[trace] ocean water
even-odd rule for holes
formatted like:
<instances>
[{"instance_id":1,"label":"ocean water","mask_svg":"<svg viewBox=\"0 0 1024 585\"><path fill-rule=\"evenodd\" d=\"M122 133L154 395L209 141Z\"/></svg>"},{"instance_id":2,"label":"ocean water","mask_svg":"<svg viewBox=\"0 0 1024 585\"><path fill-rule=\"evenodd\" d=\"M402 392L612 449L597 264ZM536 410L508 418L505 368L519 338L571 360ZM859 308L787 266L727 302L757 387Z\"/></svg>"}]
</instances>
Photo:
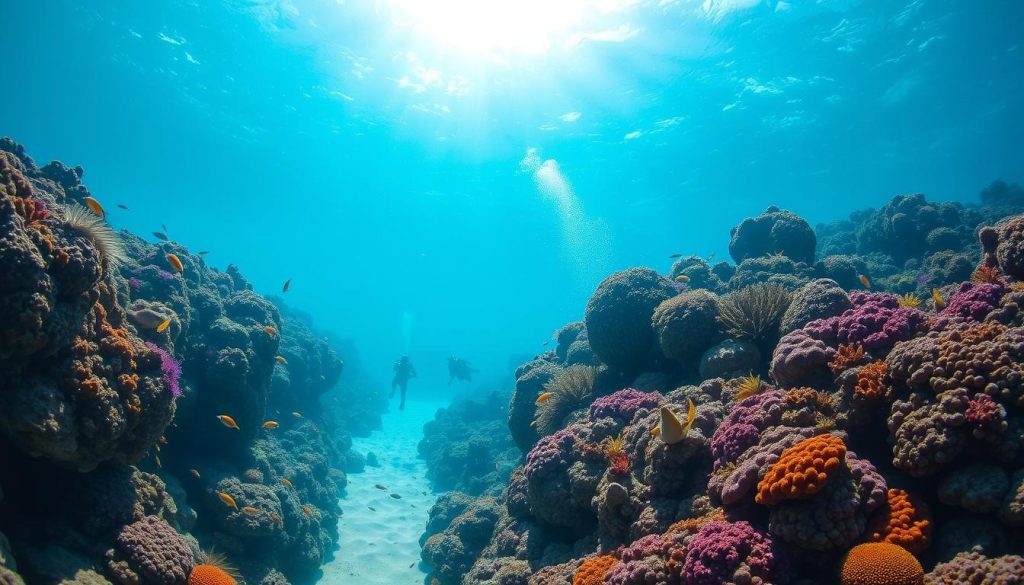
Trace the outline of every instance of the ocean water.
<instances>
[{"instance_id":1,"label":"ocean water","mask_svg":"<svg viewBox=\"0 0 1024 585\"><path fill-rule=\"evenodd\" d=\"M421 561L419 540L437 495L417 448L427 422L454 398L480 401L487 417L468 407L459 425L446 421L452 460L469 469L471 445L492 457L454 483L467 491L484 485L500 507L504 483L537 438L530 424L544 387L517 390L515 368L558 345L551 334L567 323L581 320L595 288L610 274L636 266L669 274L678 255L739 264L729 249L731 228L774 205L798 214L812 227L853 218L848 232L819 230L819 246L834 232L849 236L897 194L924 193L928 201L973 204L993 180L1024 183L1024 1L957 2L952 0L167 0L162 1L2 0L0 128L40 164L55 160L84 169L82 180L105 209L105 223L158 247L131 244L158 267L172 248L187 259L184 277L204 273L208 291L230 288L209 278L236 265L258 295L286 300L291 311L277 327L246 323L256 333L297 335L288 357L272 352L262 377L232 395L231 408L262 392L247 427L247 449L279 427L282 438L251 458L213 419L230 411L224 402L204 402L200 363L217 361L212 339L238 334L203 322L174 353L184 364L184 395L166 435L124 460L163 477L171 494L187 494L204 550L214 541L244 565L286 545L220 519L219 487L199 486L190 476L264 485L244 493L255 501L289 474L316 476L299 494L273 495L299 512L279 525L318 543L337 537L332 559L287 571L296 584L454 585ZM922 308L940 311L957 283L971 278L978 256L940 266L895 244L884 259L867 250L842 286L919 294ZM17 454L17 467L87 473L114 454L82 464L70 438L54 456L45 440L18 440L53 428L47 420L10 423L0 416L0 456ZM280 389L281 369L309 358L311 387L331 377L317 340L335 347L347 363L339 394L307 400L297 373L266 403L272 376ZM0 539L0 570L8 556L38 567L38 534L10 530L32 488L0 490L0 537L11 531L12 554ZM670 391L682 383L681 369L653 362L605 383ZM386 400L395 360L406 354L415 367L406 410ZM590 553L554 522L554 564ZM114 573L103 549L77 553L65 566ZM449 382L448 357L463 357L478 371L471 382ZM959 248L977 241L972 215L950 232ZM380 464L342 475L339 467L371 452ZM0 344L0 377L16 370ZM1004 407L1002 416L1024 420L1021 403ZM766 384L771 346L758 355ZM287 324L308 319L310 331L294 334ZM657 389L651 371L679 384ZM328 474L346 490L325 495ZM64 413L57 399L35 413ZM1019 523L1006 542L1021 542ZM157 339L140 327L137 341ZM258 585L280 585L270 574ZM307 559L323 553L312 544Z\"/></svg>"}]
</instances>

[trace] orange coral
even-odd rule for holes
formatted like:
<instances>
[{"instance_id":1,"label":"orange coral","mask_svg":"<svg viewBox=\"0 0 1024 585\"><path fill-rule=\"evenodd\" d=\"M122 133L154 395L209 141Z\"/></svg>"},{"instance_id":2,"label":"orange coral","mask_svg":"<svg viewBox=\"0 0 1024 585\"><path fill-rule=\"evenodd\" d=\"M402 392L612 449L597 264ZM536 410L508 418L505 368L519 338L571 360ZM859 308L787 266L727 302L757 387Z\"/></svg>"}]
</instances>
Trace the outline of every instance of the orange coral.
<instances>
[{"instance_id":1,"label":"orange coral","mask_svg":"<svg viewBox=\"0 0 1024 585\"><path fill-rule=\"evenodd\" d=\"M973 273L971 278L973 282L978 283L1002 284L1003 280L997 268L992 266L984 265L980 265Z\"/></svg>"},{"instance_id":2,"label":"orange coral","mask_svg":"<svg viewBox=\"0 0 1024 585\"><path fill-rule=\"evenodd\" d=\"M890 488L887 493L887 504L877 512L868 531L870 540L874 542L885 542L898 545L915 554L919 554L925 550L929 544L932 530L932 524L928 510L924 503L902 489Z\"/></svg>"},{"instance_id":3,"label":"orange coral","mask_svg":"<svg viewBox=\"0 0 1024 585\"><path fill-rule=\"evenodd\" d=\"M573 581L573 585L601 585L605 574L615 566L620 561L610 554L586 559L577 570Z\"/></svg>"},{"instance_id":4,"label":"orange coral","mask_svg":"<svg viewBox=\"0 0 1024 585\"><path fill-rule=\"evenodd\" d=\"M858 373L858 380L854 391L855 395L871 400L876 400L884 396L887 390L884 380L888 370L887 365L884 361L878 360L862 367Z\"/></svg>"},{"instance_id":5,"label":"orange coral","mask_svg":"<svg viewBox=\"0 0 1024 585\"><path fill-rule=\"evenodd\" d=\"M699 517L682 520L675 523L670 526L667 533L687 533L694 534L707 524L713 521L726 521L727 519L724 509L720 508L716 508L711 511Z\"/></svg>"},{"instance_id":6,"label":"orange coral","mask_svg":"<svg viewBox=\"0 0 1024 585\"><path fill-rule=\"evenodd\" d=\"M844 558L841 573L841 585L921 585L924 581L924 571L919 561L908 550L893 544L881 542L861 544L850 550Z\"/></svg>"},{"instance_id":7,"label":"orange coral","mask_svg":"<svg viewBox=\"0 0 1024 585\"><path fill-rule=\"evenodd\" d=\"M194 567L191 572L188 579L188 585L237 585L237 581L226 571L214 565L204 564L199 564Z\"/></svg>"},{"instance_id":8,"label":"orange coral","mask_svg":"<svg viewBox=\"0 0 1024 585\"><path fill-rule=\"evenodd\" d=\"M119 382L121 387L131 392L133 392L137 390L139 378L137 374L121 374L119 377Z\"/></svg>"},{"instance_id":9,"label":"orange coral","mask_svg":"<svg viewBox=\"0 0 1024 585\"><path fill-rule=\"evenodd\" d=\"M846 454L846 446L841 438L828 434L822 434L801 441L783 451L778 461L772 465L762 480L758 484L755 502L770 506L789 499L795 499L812 495L818 492L839 468Z\"/></svg>"},{"instance_id":10,"label":"orange coral","mask_svg":"<svg viewBox=\"0 0 1024 585\"><path fill-rule=\"evenodd\" d=\"M833 406L833 397L826 392L822 392L809 388L803 387L792 389L786 392L784 399L787 403L797 406L810 406L817 409L830 410Z\"/></svg>"},{"instance_id":11,"label":"orange coral","mask_svg":"<svg viewBox=\"0 0 1024 585\"><path fill-rule=\"evenodd\" d=\"M863 346L859 345L855 345L839 344L835 358L828 365L835 375L851 367L865 363L866 358Z\"/></svg>"}]
</instances>

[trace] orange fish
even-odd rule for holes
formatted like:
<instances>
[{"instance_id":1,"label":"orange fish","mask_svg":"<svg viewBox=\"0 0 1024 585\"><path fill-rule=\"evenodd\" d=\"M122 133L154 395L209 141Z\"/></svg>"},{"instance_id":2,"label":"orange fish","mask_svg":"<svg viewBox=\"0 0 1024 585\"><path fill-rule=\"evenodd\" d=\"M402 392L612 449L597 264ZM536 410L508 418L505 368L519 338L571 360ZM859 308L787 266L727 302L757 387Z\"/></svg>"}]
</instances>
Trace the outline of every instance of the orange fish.
<instances>
[{"instance_id":1,"label":"orange fish","mask_svg":"<svg viewBox=\"0 0 1024 585\"><path fill-rule=\"evenodd\" d=\"M259 513L259 510L257 508L250 506L246 506L242 508L241 507L241 511L245 513L250 515L254 515Z\"/></svg>"},{"instance_id":2,"label":"orange fish","mask_svg":"<svg viewBox=\"0 0 1024 585\"><path fill-rule=\"evenodd\" d=\"M275 421L267 421L263 423L262 427L266 429L273 429L279 427L279 423Z\"/></svg>"},{"instance_id":3,"label":"orange fish","mask_svg":"<svg viewBox=\"0 0 1024 585\"><path fill-rule=\"evenodd\" d=\"M538 396L535 402L537 404L541 404L545 402L554 396L554 392L548 392L543 393Z\"/></svg>"},{"instance_id":4,"label":"orange fish","mask_svg":"<svg viewBox=\"0 0 1024 585\"><path fill-rule=\"evenodd\" d=\"M296 418L302 418L302 414L299 412L295 411L291 413L292 416Z\"/></svg>"},{"instance_id":5,"label":"orange fish","mask_svg":"<svg viewBox=\"0 0 1024 585\"><path fill-rule=\"evenodd\" d=\"M866 288L871 288L871 281L864 275L859 273L858 277L861 284Z\"/></svg>"},{"instance_id":6,"label":"orange fish","mask_svg":"<svg viewBox=\"0 0 1024 585\"><path fill-rule=\"evenodd\" d=\"M173 253L169 253L165 256L168 262L178 273L183 272L184 268L183 264L179 258Z\"/></svg>"},{"instance_id":7,"label":"orange fish","mask_svg":"<svg viewBox=\"0 0 1024 585\"><path fill-rule=\"evenodd\" d=\"M294 489L294 486L292 482L286 478L280 478L279 480L281 484L290 489Z\"/></svg>"},{"instance_id":8,"label":"orange fish","mask_svg":"<svg viewBox=\"0 0 1024 585\"><path fill-rule=\"evenodd\" d=\"M280 525L283 525L283 520L280 515L277 514L273 512L270 513L270 518L276 523Z\"/></svg>"},{"instance_id":9,"label":"orange fish","mask_svg":"<svg viewBox=\"0 0 1024 585\"><path fill-rule=\"evenodd\" d=\"M156 333L161 333L167 329L172 322L172 318L170 317L160 323L156 328Z\"/></svg>"},{"instance_id":10,"label":"orange fish","mask_svg":"<svg viewBox=\"0 0 1024 585\"><path fill-rule=\"evenodd\" d=\"M227 427L237 430L240 430L240 428L236 422L231 416L227 415L217 415L217 419L223 424Z\"/></svg>"},{"instance_id":11,"label":"orange fish","mask_svg":"<svg viewBox=\"0 0 1024 585\"><path fill-rule=\"evenodd\" d=\"M196 469L192 468L194 469L190 469L190 472L195 478L200 479L201 477L200 472Z\"/></svg>"},{"instance_id":12,"label":"orange fish","mask_svg":"<svg viewBox=\"0 0 1024 585\"><path fill-rule=\"evenodd\" d=\"M302 506L303 511L307 516L311 517L313 516L313 512L310 506Z\"/></svg>"},{"instance_id":13,"label":"orange fish","mask_svg":"<svg viewBox=\"0 0 1024 585\"><path fill-rule=\"evenodd\" d=\"M275 355L275 360L277 363L287 365L288 363L287 359L281 355L277 355L276 357Z\"/></svg>"},{"instance_id":14,"label":"orange fish","mask_svg":"<svg viewBox=\"0 0 1024 585\"><path fill-rule=\"evenodd\" d=\"M278 333L277 329L274 326L268 325L264 327L264 331L269 335L277 335Z\"/></svg>"},{"instance_id":15,"label":"orange fish","mask_svg":"<svg viewBox=\"0 0 1024 585\"><path fill-rule=\"evenodd\" d=\"M287 293L290 287L291 279L288 279L284 284L282 288L282 293Z\"/></svg>"},{"instance_id":16,"label":"orange fish","mask_svg":"<svg viewBox=\"0 0 1024 585\"><path fill-rule=\"evenodd\" d=\"M101 217L105 217L105 211L101 204L95 199L91 197L85 197L84 200L87 206L92 212Z\"/></svg>"},{"instance_id":17,"label":"orange fish","mask_svg":"<svg viewBox=\"0 0 1024 585\"><path fill-rule=\"evenodd\" d=\"M237 511L238 507L236 502L233 497L228 494L224 492L217 492L219 499L226 505L232 508Z\"/></svg>"},{"instance_id":18,"label":"orange fish","mask_svg":"<svg viewBox=\"0 0 1024 585\"><path fill-rule=\"evenodd\" d=\"M687 283L690 281L690 277L684 274L680 274L675 277L675 282L683 283Z\"/></svg>"}]
</instances>

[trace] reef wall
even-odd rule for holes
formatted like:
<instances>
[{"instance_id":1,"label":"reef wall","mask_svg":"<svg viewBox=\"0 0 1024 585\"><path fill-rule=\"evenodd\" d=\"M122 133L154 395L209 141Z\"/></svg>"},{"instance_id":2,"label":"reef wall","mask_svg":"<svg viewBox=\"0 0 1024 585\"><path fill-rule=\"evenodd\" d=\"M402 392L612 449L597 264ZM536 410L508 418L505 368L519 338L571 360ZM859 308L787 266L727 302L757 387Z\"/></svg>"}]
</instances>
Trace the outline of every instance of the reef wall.
<instances>
[{"instance_id":1,"label":"reef wall","mask_svg":"<svg viewBox=\"0 0 1024 585\"><path fill-rule=\"evenodd\" d=\"M81 182L82 170L54 162L38 168L17 143L0 140L0 271L0 430L0 576L3 583L182 584L245 582L251 584L312 583L335 548L339 497L352 454L342 407L321 408L346 392L361 398L349 401L371 427L383 408L378 392L354 391L346 387L371 385L363 378L336 388L345 364L324 337L315 334L310 319L256 293L234 265L221 272L207 266L203 257L170 240L151 244L128 232L115 233L105 222L102 208Z\"/></svg>"},{"instance_id":2,"label":"reef wall","mask_svg":"<svg viewBox=\"0 0 1024 585\"><path fill-rule=\"evenodd\" d=\"M450 493L438 499L425 535L423 555L436 585L578 585L830 583L861 584L1019 583L1024 569L1024 433L1024 214L1024 190L999 182L982 191L981 205L933 204L920 195L898 196L881 209L854 213L848 221L811 228L801 217L773 207L733 228L729 248L735 264L690 256L677 259L666 276L642 267L606 277L586 305L584 319L555 332L556 347L519 366L508 410L508 432L523 456L501 495Z\"/></svg>"}]
</instances>

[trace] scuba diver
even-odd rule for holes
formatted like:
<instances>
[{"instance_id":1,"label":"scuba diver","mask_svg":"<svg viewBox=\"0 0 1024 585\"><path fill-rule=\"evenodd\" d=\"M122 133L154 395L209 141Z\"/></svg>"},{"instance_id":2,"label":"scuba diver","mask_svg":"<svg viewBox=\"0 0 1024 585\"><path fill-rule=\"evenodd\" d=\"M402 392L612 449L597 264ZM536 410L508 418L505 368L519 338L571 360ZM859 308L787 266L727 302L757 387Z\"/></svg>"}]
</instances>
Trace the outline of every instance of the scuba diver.
<instances>
[{"instance_id":1,"label":"scuba diver","mask_svg":"<svg viewBox=\"0 0 1024 585\"><path fill-rule=\"evenodd\" d=\"M407 384L410 378L417 376L416 370L411 363L407 355L403 355L400 359L396 361L393 367L394 375L390 397L394 397L396 387L400 386L401 390L401 398L399 410L404 410L407 388Z\"/></svg>"},{"instance_id":2,"label":"scuba diver","mask_svg":"<svg viewBox=\"0 0 1024 585\"><path fill-rule=\"evenodd\" d=\"M471 377L473 373L477 373L479 370L472 368L469 362L462 358L451 356L448 359L448 367L450 376L449 385L456 379L463 381L471 382Z\"/></svg>"}]
</instances>

